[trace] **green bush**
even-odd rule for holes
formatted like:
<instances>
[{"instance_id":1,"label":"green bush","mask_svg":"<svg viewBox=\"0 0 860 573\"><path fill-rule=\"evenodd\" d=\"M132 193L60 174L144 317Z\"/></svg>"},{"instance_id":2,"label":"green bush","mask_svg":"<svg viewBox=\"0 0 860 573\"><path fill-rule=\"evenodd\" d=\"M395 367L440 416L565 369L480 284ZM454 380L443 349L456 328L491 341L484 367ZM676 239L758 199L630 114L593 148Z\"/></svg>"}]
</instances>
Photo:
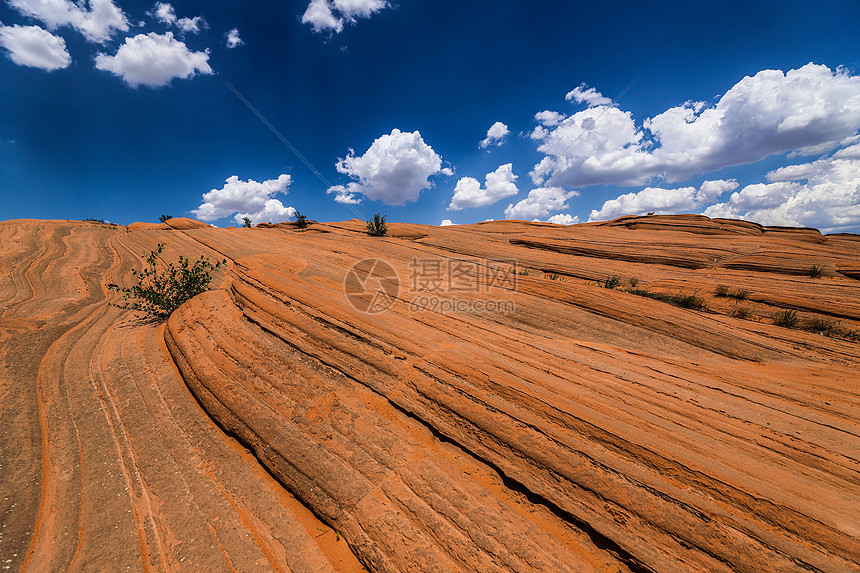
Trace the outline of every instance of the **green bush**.
<instances>
[{"instance_id":1,"label":"green bush","mask_svg":"<svg viewBox=\"0 0 860 573\"><path fill-rule=\"evenodd\" d=\"M789 328L793 328L797 326L798 320L797 312L793 310L785 310L776 312L772 316L773 322L775 325Z\"/></svg>"},{"instance_id":2,"label":"green bush","mask_svg":"<svg viewBox=\"0 0 860 573\"><path fill-rule=\"evenodd\" d=\"M703 310L707 309L707 305L704 299L696 293L690 294L681 293L672 296L672 302L678 306L683 308L690 309Z\"/></svg>"},{"instance_id":3,"label":"green bush","mask_svg":"<svg viewBox=\"0 0 860 573\"><path fill-rule=\"evenodd\" d=\"M243 216L243 228L251 228L252 226L252 221L249 217L245 216L244 218Z\"/></svg>"},{"instance_id":4,"label":"green bush","mask_svg":"<svg viewBox=\"0 0 860 573\"><path fill-rule=\"evenodd\" d=\"M652 299L667 303L687 309L704 310L708 309L706 302L703 298L696 293L690 294L681 293L673 294L655 292L640 288L624 289L627 293Z\"/></svg>"},{"instance_id":5,"label":"green bush","mask_svg":"<svg viewBox=\"0 0 860 573\"><path fill-rule=\"evenodd\" d=\"M368 236L381 237L386 235L388 231L386 221L386 217L378 213L374 215L374 219L366 222Z\"/></svg>"},{"instance_id":6,"label":"green bush","mask_svg":"<svg viewBox=\"0 0 860 573\"><path fill-rule=\"evenodd\" d=\"M306 228L308 224L306 216L301 214L297 211L295 215L296 219L295 227L299 229L303 229Z\"/></svg>"},{"instance_id":7,"label":"green bush","mask_svg":"<svg viewBox=\"0 0 860 573\"><path fill-rule=\"evenodd\" d=\"M750 292L744 289L739 289L729 295L738 300L747 300L749 296Z\"/></svg>"},{"instance_id":8,"label":"green bush","mask_svg":"<svg viewBox=\"0 0 860 573\"><path fill-rule=\"evenodd\" d=\"M138 284L129 288L122 288L115 284L109 284L108 289L123 293L123 299L127 302L122 305L115 305L120 308L138 311L154 319L165 319L179 306L193 297L207 290L212 280L211 273L226 264L226 259L216 264L211 263L209 259L202 256L192 264L190 260L180 254L178 266L170 263L160 269L157 264L165 245L161 244L145 258L146 266L143 271L132 271Z\"/></svg>"},{"instance_id":9,"label":"green bush","mask_svg":"<svg viewBox=\"0 0 860 573\"><path fill-rule=\"evenodd\" d=\"M815 333L828 335L837 331L838 323L833 320L820 317L813 317L804 321L803 328Z\"/></svg>"},{"instance_id":10,"label":"green bush","mask_svg":"<svg viewBox=\"0 0 860 573\"><path fill-rule=\"evenodd\" d=\"M748 308L739 306L732 310L731 315L733 317L746 320L753 314Z\"/></svg>"},{"instance_id":11,"label":"green bush","mask_svg":"<svg viewBox=\"0 0 860 573\"><path fill-rule=\"evenodd\" d=\"M631 277L628 282L631 288L636 289L638 286L640 282L638 278L636 277Z\"/></svg>"},{"instance_id":12,"label":"green bush","mask_svg":"<svg viewBox=\"0 0 860 573\"><path fill-rule=\"evenodd\" d=\"M822 276L824 270L822 266L814 264L806 270L807 275L813 278L818 278Z\"/></svg>"},{"instance_id":13,"label":"green bush","mask_svg":"<svg viewBox=\"0 0 860 573\"><path fill-rule=\"evenodd\" d=\"M174 218L170 215L163 215L165 214L161 215L159 219L160 223L164 223L168 220Z\"/></svg>"},{"instance_id":14,"label":"green bush","mask_svg":"<svg viewBox=\"0 0 860 573\"><path fill-rule=\"evenodd\" d=\"M735 291L731 291L728 286L724 285L718 285L715 289L714 293L716 297L729 297L734 298L738 300L747 300L751 291L744 289L739 289Z\"/></svg>"},{"instance_id":15,"label":"green bush","mask_svg":"<svg viewBox=\"0 0 860 573\"><path fill-rule=\"evenodd\" d=\"M639 296L650 298L657 300L660 300L657 294L659 293L654 293L643 288L636 287L632 288L626 289L626 292Z\"/></svg>"},{"instance_id":16,"label":"green bush","mask_svg":"<svg viewBox=\"0 0 860 573\"><path fill-rule=\"evenodd\" d=\"M614 289L618 287L621 281L619 276L614 275L607 278L604 283L604 288L610 289Z\"/></svg>"}]
</instances>

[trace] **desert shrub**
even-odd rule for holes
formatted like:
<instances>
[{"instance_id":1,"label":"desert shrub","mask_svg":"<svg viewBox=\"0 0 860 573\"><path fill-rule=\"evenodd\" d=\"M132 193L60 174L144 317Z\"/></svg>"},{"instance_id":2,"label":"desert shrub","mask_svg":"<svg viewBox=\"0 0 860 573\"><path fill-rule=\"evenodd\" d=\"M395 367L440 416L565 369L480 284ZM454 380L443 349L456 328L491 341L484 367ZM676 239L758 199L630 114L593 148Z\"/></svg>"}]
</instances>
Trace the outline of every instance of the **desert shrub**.
<instances>
[{"instance_id":1,"label":"desert shrub","mask_svg":"<svg viewBox=\"0 0 860 573\"><path fill-rule=\"evenodd\" d=\"M242 218L243 220L243 228L251 228L252 226L252 220L248 217L246 216Z\"/></svg>"},{"instance_id":2,"label":"desert shrub","mask_svg":"<svg viewBox=\"0 0 860 573\"><path fill-rule=\"evenodd\" d=\"M738 300L747 300L749 296L750 292L744 289L739 289L728 295Z\"/></svg>"},{"instance_id":3,"label":"desert shrub","mask_svg":"<svg viewBox=\"0 0 860 573\"><path fill-rule=\"evenodd\" d=\"M700 310L707 310L708 308L705 300L696 293L690 294L681 293L671 294L650 291L646 289L638 288L631 288L624 291L628 293L649 298L674 305L682 308Z\"/></svg>"},{"instance_id":4,"label":"desert shrub","mask_svg":"<svg viewBox=\"0 0 860 573\"><path fill-rule=\"evenodd\" d=\"M366 222L368 236L381 237L386 235L388 230L387 228L386 217L378 213L375 214L373 219Z\"/></svg>"},{"instance_id":5,"label":"desert shrub","mask_svg":"<svg viewBox=\"0 0 860 573\"><path fill-rule=\"evenodd\" d=\"M636 289L638 286L640 282L638 278L636 277L632 277L628 280L629 284L632 289Z\"/></svg>"},{"instance_id":6,"label":"desert shrub","mask_svg":"<svg viewBox=\"0 0 860 573\"><path fill-rule=\"evenodd\" d=\"M527 268L523 268L518 270L517 270L516 274L519 276L529 276L529 269Z\"/></svg>"},{"instance_id":7,"label":"desert shrub","mask_svg":"<svg viewBox=\"0 0 860 573\"><path fill-rule=\"evenodd\" d=\"M804 329L816 333L828 335L834 333L838 330L836 321L820 317L813 317L804 321L803 326Z\"/></svg>"},{"instance_id":8,"label":"desert shrub","mask_svg":"<svg viewBox=\"0 0 860 573\"><path fill-rule=\"evenodd\" d=\"M306 216L301 214L297 211L295 215L296 219L296 225L295 223L296 228L301 229L306 228L308 224Z\"/></svg>"},{"instance_id":9,"label":"desert shrub","mask_svg":"<svg viewBox=\"0 0 860 573\"><path fill-rule=\"evenodd\" d=\"M860 342L860 332L852 330L844 330L840 329L838 334L842 337L855 342Z\"/></svg>"},{"instance_id":10,"label":"desert shrub","mask_svg":"<svg viewBox=\"0 0 860 573\"><path fill-rule=\"evenodd\" d=\"M164 214L159 217L159 221L160 223L164 223L168 220L174 218L170 215L166 215Z\"/></svg>"},{"instance_id":11,"label":"desert shrub","mask_svg":"<svg viewBox=\"0 0 860 573\"><path fill-rule=\"evenodd\" d=\"M115 284L108 285L108 289L123 293L124 304L115 306L141 312L155 319L165 319L179 306L193 297L207 290L212 280L212 272L227 264L226 259L214 265L208 258L202 256L192 264L188 258L180 255L178 265L170 263L159 269L158 262L165 245L160 243L156 249L145 258L146 266L141 272L133 271L137 284L129 288L122 288Z\"/></svg>"},{"instance_id":12,"label":"desert shrub","mask_svg":"<svg viewBox=\"0 0 860 573\"><path fill-rule=\"evenodd\" d=\"M563 278L560 274L556 273L545 273L545 278L549 278L549 279L554 281L558 280L562 282Z\"/></svg>"},{"instance_id":13,"label":"desert shrub","mask_svg":"<svg viewBox=\"0 0 860 573\"><path fill-rule=\"evenodd\" d=\"M604 283L604 288L610 289L614 289L618 287L621 281L619 276L614 275L607 278Z\"/></svg>"},{"instance_id":14,"label":"desert shrub","mask_svg":"<svg viewBox=\"0 0 860 573\"><path fill-rule=\"evenodd\" d=\"M703 310L707 308L707 305L704 299L696 293L689 294L683 293L679 293L676 295L672 295L672 302L678 306L683 308L690 309Z\"/></svg>"},{"instance_id":15,"label":"desert shrub","mask_svg":"<svg viewBox=\"0 0 860 573\"><path fill-rule=\"evenodd\" d=\"M733 317L746 320L752 315L752 313L749 308L738 306L731 311L730 315Z\"/></svg>"},{"instance_id":16,"label":"desert shrub","mask_svg":"<svg viewBox=\"0 0 860 573\"><path fill-rule=\"evenodd\" d=\"M626 292L639 296L651 298L657 298L655 295L657 294L642 288L635 287L633 288L626 289Z\"/></svg>"},{"instance_id":17,"label":"desert shrub","mask_svg":"<svg viewBox=\"0 0 860 573\"><path fill-rule=\"evenodd\" d=\"M818 278L822 276L823 272L823 266L814 264L807 269L806 270L806 274L812 278Z\"/></svg>"},{"instance_id":18,"label":"desert shrub","mask_svg":"<svg viewBox=\"0 0 860 573\"><path fill-rule=\"evenodd\" d=\"M776 312L772 316L772 320L775 325L790 328L796 327L798 323L798 319L797 312L793 310L785 310Z\"/></svg>"},{"instance_id":19,"label":"desert shrub","mask_svg":"<svg viewBox=\"0 0 860 573\"><path fill-rule=\"evenodd\" d=\"M744 289L739 289L732 292L727 285L718 285L715 289L714 294L718 297L728 297L733 298L739 300L747 300L751 291Z\"/></svg>"}]
</instances>

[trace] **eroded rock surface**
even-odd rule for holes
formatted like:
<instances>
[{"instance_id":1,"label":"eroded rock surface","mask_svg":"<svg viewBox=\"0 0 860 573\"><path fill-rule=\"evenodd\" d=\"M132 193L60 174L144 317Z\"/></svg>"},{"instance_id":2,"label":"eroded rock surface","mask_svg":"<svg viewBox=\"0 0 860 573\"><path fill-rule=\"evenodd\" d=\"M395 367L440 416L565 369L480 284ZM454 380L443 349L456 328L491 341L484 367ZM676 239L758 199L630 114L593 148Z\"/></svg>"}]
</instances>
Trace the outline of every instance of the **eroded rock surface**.
<instances>
[{"instance_id":1,"label":"eroded rock surface","mask_svg":"<svg viewBox=\"0 0 860 573\"><path fill-rule=\"evenodd\" d=\"M390 237L368 238L362 221L246 229L217 229L185 219L173 225L116 227L85 223L22 221L0 223L0 408L7 423L0 442L1 553L14 570L164 569L183 570L564 571L860 571L860 426L858 420L860 345L850 334L860 329L859 237L693 216L657 216L565 227L517 221L446 227L390 224ZM165 258L204 255L229 261L213 289L185 304L162 326L146 324L114 306L105 283L122 283L158 243L166 243ZM384 261L395 272L367 282L365 298L344 282L354 264L365 259ZM709 309L690 310L634 294L631 281L640 292L699 293ZM795 310L802 324L830 325L825 334L773 325L772 313ZM740 296L716 297L719 285ZM365 313L361 300L386 310ZM614 275L622 288L601 288ZM807 276L814 264L823 276Z\"/></svg>"}]
</instances>

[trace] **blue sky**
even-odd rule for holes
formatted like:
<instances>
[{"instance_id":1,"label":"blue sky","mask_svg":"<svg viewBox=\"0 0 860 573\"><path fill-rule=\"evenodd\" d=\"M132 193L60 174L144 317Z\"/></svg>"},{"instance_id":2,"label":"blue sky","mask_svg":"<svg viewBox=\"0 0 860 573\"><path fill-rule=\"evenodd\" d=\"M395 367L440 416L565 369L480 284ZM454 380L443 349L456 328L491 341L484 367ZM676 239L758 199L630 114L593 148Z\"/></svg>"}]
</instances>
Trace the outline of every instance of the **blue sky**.
<instances>
[{"instance_id":1,"label":"blue sky","mask_svg":"<svg viewBox=\"0 0 860 573\"><path fill-rule=\"evenodd\" d=\"M160 214L195 217L223 227L249 215L255 222L289 220L295 209L316 220L329 221L385 213L390 220L435 224L510 218L570 223L614 218L625 214L688 212L742 218L768 224L813 226L829 232L860 232L860 2L797 1L625 2L512 2L344 0L300 0L269 2L1 0L0 19L0 218L100 218L123 224L157 220Z\"/></svg>"}]
</instances>

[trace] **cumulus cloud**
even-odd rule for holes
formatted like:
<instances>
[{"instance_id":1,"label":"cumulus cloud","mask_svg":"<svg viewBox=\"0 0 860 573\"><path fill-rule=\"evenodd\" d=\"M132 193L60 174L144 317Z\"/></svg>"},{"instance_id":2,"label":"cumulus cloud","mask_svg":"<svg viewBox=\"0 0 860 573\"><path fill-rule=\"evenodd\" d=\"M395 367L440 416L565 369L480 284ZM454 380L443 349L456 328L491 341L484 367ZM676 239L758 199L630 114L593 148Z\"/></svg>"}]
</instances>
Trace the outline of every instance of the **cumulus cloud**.
<instances>
[{"instance_id":1,"label":"cumulus cloud","mask_svg":"<svg viewBox=\"0 0 860 573\"><path fill-rule=\"evenodd\" d=\"M578 103L586 103L590 107L608 105L612 103L612 100L604 96L594 88L588 88L585 84L583 84L566 94L565 99L568 101L575 101Z\"/></svg>"},{"instance_id":2,"label":"cumulus cloud","mask_svg":"<svg viewBox=\"0 0 860 573\"><path fill-rule=\"evenodd\" d=\"M202 16L191 18L184 17L178 18L172 5L168 3L163 3L159 2L155 4L152 13L156 19L168 26L174 26L184 33L198 33L203 29L207 28L208 24Z\"/></svg>"},{"instance_id":3,"label":"cumulus cloud","mask_svg":"<svg viewBox=\"0 0 860 573\"><path fill-rule=\"evenodd\" d=\"M162 35L152 33L139 35L126 39L115 55L98 54L96 58L96 68L110 72L120 77L131 87L142 85L153 87L168 85L174 78L188 79L199 73L205 75L211 74L212 70L208 63L209 56L208 52L191 52L184 42L176 40L170 31Z\"/></svg>"},{"instance_id":4,"label":"cumulus cloud","mask_svg":"<svg viewBox=\"0 0 860 573\"><path fill-rule=\"evenodd\" d=\"M302 22L311 25L316 33L332 32L337 33L342 31L345 23L354 23L360 18L369 18L375 13L389 6L385 0L311 0L302 17Z\"/></svg>"},{"instance_id":5,"label":"cumulus cloud","mask_svg":"<svg viewBox=\"0 0 860 573\"><path fill-rule=\"evenodd\" d=\"M336 194L335 201L340 203L351 204L360 202L360 195L372 200L378 200L390 205L401 205L418 200L421 191L432 186L429 177L443 172L441 158L430 146L425 143L419 131L411 132L402 132L398 129L393 129L391 133L383 135L376 139L363 155L357 157L352 149L347 157L340 160L336 165L338 172L359 180L348 184L333 186L327 192Z\"/></svg>"},{"instance_id":6,"label":"cumulus cloud","mask_svg":"<svg viewBox=\"0 0 860 573\"><path fill-rule=\"evenodd\" d=\"M836 232L841 231L860 232L860 150L855 147L845 149L841 157L824 158L810 163L784 167L771 172L766 176L769 182L749 185L731 195L728 201L707 207L703 214L712 217L739 218L769 225L797 226L814 227L826 232Z\"/></svg>"},{"instance_id":7,"label":"cumulus cloud","mask_svg":"<svg viewBox=\"0 0 860 573\"><path fill-rule=\"evenodd\" d=\"M449 210L460 210L468 208L490 205L505 197L516 195L519 192L515 183L517 176L513 174L512 164L508 163L501 166L495 171L486 175L483 189L478 180L470 177L461 178L456 185L453 197L448 207Z\"/></svg>"},{"instance_id":8,"label":"cumulus cloud","mask_svg":"<svg viewBox=\"0 0 860 573\"><path fill-rule=\"evenodd\" d=\"M570 225L577 224L581 221L578 216L572 216L569 214L558 214L551 217L547 220L548 223L564 225Z\"/></svg>"},{"instance_id":9,"label":"cumulus cloud","mask_svg":"<svg viewBox=\"0 0 860 573\"><path fill-rule=\"evenodd\" d=\"M269 199L265 201L263 208L255 212L244 212L238 213L234 216L234 220L238 223L243 223L245 217L249 218L253 224L264 222L273 223L277 223L282 222L294 217L297 211L291 206L286 208L279 199Z\"/></svg>"},{"instance_id":10,"label":"cumulus cloud","mask_svg":"<svg viewBox=\"0 0 860 573\"><path fill-rule=\"evenodd\" d=\"M103 43L110 39L114 31L128 31L129 27L125 14L110 0L82 0L78 3L74 3L68 0L6 0L10 5L24 15L40 20L50 30L54 30L62 26L71 26L79 32L89 41Z\"/></svg>"},{"instance_id":11,"label":"cumulus cloud","mask_svg":"<svg viewBox=\"0 0 860 573\"><path fill-rule=\"evenodd\" d=\"M379 11L388 6L387 2L383 0L334 0L333 3L336 10L349 20L353 20L359 17L368 18L374 13Z\"/></svg>"},{"instance_id":12,"label":"cumulus cloud","mask_svg":"<svg viewBox=\"0 0 860 573\"><path fill-rule=\"evenodd\" d=\"M734 180L713 180L704 182L699 188L693 187L686 187L671 189L648 187L639 192L624 194L615 199L606 201L600 210L592 210L588 221L600 221L613 219L626 215L641 215L651 212L659 214L672 214L697 211L706 205L713 202L723 193L735 190L739 184Z\"/></svg>"},{"instance_id":13,"label":"cumulus cloud","mask_svg":"<svg viewBox=\"0 0 860 573\"><path fill-rule=\"evenodd\" d=\"M546 110L535 114L535 118L543 127L552 127L556 126L566 118L566 115L553 111Z\"/></svg>"},{"instance_id":14,"label":"cumulus cloud","mask_svg":"<svg viewBox=\"0 0 860 573\"><path fill-rule=\"evenodd\" d=\"M291 176L282 173L277 179L265 181L261 183L253 180L241 181L237 175L227 179L225 185L220 189L213 189L203 195L203 203L191 212L199 219L205 221L213 221L235 214L234 219L237 223L242 223L244 217L250 218L254 223L265 222L282 222L294 216L296 211L293 207L285 207L280 200L273 198L277 194L284 194L291 181Z\"/></svg>"},{"instance_id":15,"label":"cumulus cloud","mask_svg":"<svg viewBox=\"0 0 860 573\"><path fill-rule=\"evenodd\" d=\"M509 130L508 126L501 122L496 122L488 129L486 138L480 142L480 148L486 148L492 145L501 146L504 142L505 137L509 134Z\"/></svg>"},{"instance_id":16,"label":"cumulus cloud","mask_svg":"<svg viewBox=\"0 0 860 573\"><path fill-rule=\"evenodd\" d=\"M646 120L638 127L630 113L618 109L592 89L576 88L567 98L590 106L564 119L556 126L540 126L532 136L542 142L538 149L546 155L532 172L534 178L546 172L552 185L573 186L600 184L641 185L656 177L678 182L698 173L706 173L730 166L754 162L778 153L816 154L831 151L860 130L860 78L843 69L832 70L822 65L808 64L794 71L764 70L751 77L745 77L728 91L713 106L702 102L687 102Z\"/></svg>"},{"instance_id":17,"label":"cumulus cloud","mask_svg":"<svg viewBox=\"0 0 860 573\"><path fill-rule=\"evenodd\" d=\"M567 200L580 194L576 191L568 191L559 187L543 187L532 189L527 197L515 204L509 204L504 213L507 219L529 220L546 218L551 212L564 210L569 208Z\"/></svg>"},{"instance_id":18,"label":"cumulus cloud","mask_svg":"<svg viewBox=\"0 0 860 573\"><path fill-rule=\"evenodd\" d=\"M0 45L8 51L9 58L16 64L51 71L68 67L71 62L71 57L66 48L66 44L63 38L56 36L37 26L0 26Z\"/></svg>"},{"instance_id":19,"label":"cumulus cloud","mask_svg":"<svg viewBox=\"0 0 860 573\"><path fill-rule=\"evenodd\" d=\"M441 221L440 226L450 226L454 224L451 220L447 219L445 219Z\"/></svg>"},{"instance_id":20,"label":"cumulus cloud","mask_svg":"<svg viewBox=\"0 0 860 573\"><path fill-rule=\"evenodd\" d=\"M242 45L244 45L244 41L240 38L238 29L234 28L227 33L226 38L226 45L228 49L234 49Z\"/></svg>"},{"instance_id":21,"label":"cumulus cloud","mask_svg":"<svg viewBox=\"0 0 860 573\"><path fill-rule=\"evenodd\" d=\"M326 0L312 0L308 6L302 17L302 23L308 24L312 25L314 32L320 33L330 31L337 33L341 32L343 28L343 20L337 17L333 14L331 4Z\"/></svg>"},{"instance_id":22,"label":"cumulus cloud","mask_svg":"<svg viewBox=\"0 0 860 573\"><path fill-rule=\"evenodd\" d=\"M362 187L358 184L353 182L346 185L337 185L330 187L327 191L327 193L335 193L335 202L342 204L350 205L359 204L361 201Z\"/></svg>"}]
</instances>

